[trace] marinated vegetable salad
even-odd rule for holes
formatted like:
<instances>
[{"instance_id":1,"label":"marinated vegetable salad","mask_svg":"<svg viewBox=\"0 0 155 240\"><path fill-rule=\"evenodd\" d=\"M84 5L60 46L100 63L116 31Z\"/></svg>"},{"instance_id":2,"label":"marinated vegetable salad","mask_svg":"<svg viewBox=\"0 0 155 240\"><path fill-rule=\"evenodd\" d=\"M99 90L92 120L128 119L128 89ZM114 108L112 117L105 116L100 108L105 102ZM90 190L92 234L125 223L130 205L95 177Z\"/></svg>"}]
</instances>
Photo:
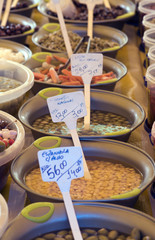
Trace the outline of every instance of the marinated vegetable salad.
<instances>
[{"instance_id":1,"label":"marinated vegetable salad","mask_svg":"<svg viewBox=\"0 0 155 240\"><path fill-rule=\"evenodd\" d=\"M46 58L45 62L42 63L41 67L38 67L34 69L33 70L35 80L38 81L47 83L51 84L72 85L83 85L83 81L81 77L75 76L72 75L70 69L71 69L70 65L67 70L66 68L62 70L60 74L58 74L59 70L59 68L63 66L68 60L67 58L56 56L58 55L55 55L51 56L46 56ZM94 76L92 79L91 84L99 84L105 82L109 80L117 80L116 74L112 71L108 72L103 72L103 74L99 76Z\"/></svg>"},{"instance_id":2,"label":"marinated vegetable salad","mask_svg":"<svg viewBox=\"0 0 155 240\"><path fill-rule=\"evenodd\" d=\"M15 140L17 135L17 131L13 130L12 131L10 127L11 123L8 123L6 120L0 119L0 152L2 152L6 149L11 145L13 144Z\"/></svg>"}]
</instances>

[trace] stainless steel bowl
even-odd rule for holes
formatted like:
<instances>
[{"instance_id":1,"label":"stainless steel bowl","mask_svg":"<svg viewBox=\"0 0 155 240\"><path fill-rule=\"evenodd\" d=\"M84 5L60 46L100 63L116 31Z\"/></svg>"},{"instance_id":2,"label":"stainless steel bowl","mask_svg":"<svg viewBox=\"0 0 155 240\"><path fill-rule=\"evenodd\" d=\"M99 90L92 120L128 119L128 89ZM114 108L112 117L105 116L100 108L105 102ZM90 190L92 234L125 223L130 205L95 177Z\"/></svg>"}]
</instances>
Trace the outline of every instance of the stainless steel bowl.
<instances>
[{"instance_id":1,"label":"stainless steel bowl","mask_svg":"<svg viewBox=\"0 0 155 240\"><path fill-rule=\"evenodd\" d=\"M105 228L111 230L115 229L121 233L130 234L133 228L140 230L142 237L149 236L153 240L155 239L154 224L154 218L144 213L134 209L115 205L113 204L87 204L75 203L74 206L77 218L80 228L89 229L94 229ZM32 204L23 209L20 215L10 223L8 227L1 240L31 240L40 236L47 233L66 229L70 229L69 223L64 204L60 204L44 203L40 202L32 205ZM44 216L47 214L47 207L49 215L48 217ZM30 215L34 216L33 221L31 219ZM38 222L35 220L38 219ZM45 219L43 222L43 218Z\"/></svg>"},{"instance_id":2,"label":"stainless steel bowl","mask_svg":"<svg viewBox=\"0 0 155 240\"><path fill-rule=\"evenodd\" d=\"M123 46L127 44L128 40L128 38L126 34L119 30L111 27L96 25L94 25L93 28L93 35L102 39L108 39L113 41L119 44L119 46L117 47L110 48L104 49L101 51L100 52L107 56L111 57L115 57L116 54L118 50L120 50ZM33 43L42 49L42 51L49 52L55 52L62 53L62 51L54 50L44 47L39 43L40 39L46 34L57 31L60 27L59 24L49 23L50 24L46 24L41 27L38 32L37 32L32 35L32 39ZM87 35L87 27L82 25L68 24L66 26L68 30L73 32L76 33L82 37L86 35Z\"/></svg>"},{"instance_id":3,"label":"stainless steel bowl","mask_svg":"<svg viewBox=\"0 0 155 240\"><path fill-rule=\"evenodd\" d=\"M26 2L28 3L28 7L25 8L13 9L10 10L11 13L17 14L25 16L30 17L34 8L38 6L39 2L39 0L27 0ZM23 2L23 0L18 1L21 2Z\"/></svg>"},{"instance_id":4,"label":"stainless steel bowl","mask_svg":"<svg viewBox=\"0 0 155 240\"><path fill-rule=\"evenodd\" d=\"M31 19L27 17L21 15L15 14L10 14L8 20L11 23L27 25L29 25L31 28L32 29L21 34L6 36L0 36L0 39L3 39L15 41L20 43L24 43L26 39L27 36L33 34L35 30L36 26L36 23Z\"/></svg>"},{"instance_id":5,"label":"stainless steel bowl","mask_svg":"<svg viewBox=\"0 0 155 240\"><path fill-rule=\"evenodd\" d=\"M107 90L113 91L115 86L119 80L120 80L126 75L127 71L127 70L126 66L122 63L115 59L104 56L103 65L103 70L107 72L112 71L116 74L116 78L112 80L113 79L111 79L99 84L92 84L90 88ZM32 89L33 93L36 94L41 90L48 87L52 87L71 88L81 88L84 86L80 85L73 85L75 86L68 85L64 85L52 83L48 83L39 81L34 81L34 85ZM52 53L43 52L37 53L32 55L32 58L27 61L25 65L31 69L33 71L34 68L40 67L43 61L46 61L46 56L47 56ZM64 54L60 54L56 53L51 55L57 55L63 57L68 57ZM58 65L58 61L51 60L54 65Z\"/></svg>"},{"instance_id":6,"label":"stainless steel bowl","mask_svg":"<svg viewBox=\"0 0 155 240\"><path fill-rule=\"evenodd\" d=\"M123 141L127 141L132 131L133 131L144 121L145 115L143 108L136 102L123 95L113 92L91 89L90 97L91 99L91 110L97 110L114 113L123 116L129 120L131 127L117 132L115 132L97 135L96 134L92 135L88 135L84 134L79 136L81 140L82 139L89 140L96 139L100 140L106 138L111 138ZM71 136L63 134L62 133L58 134L44 132L36 128L32 127L33 121L42 116L50 113L48 108L46 98L51 97L61 93L67 93L77 91L77 89L70 89L52 88L46 88L41 91L36 95L23 104L18 113L19 118L22 123L31 130L35 139L47 135L53 136L58 136L66 138L71 138ZM79 90L83 91L83 89L78 89Z\"/></svg>"},{"instance_id":7,"label":"stainless steel bowl","mask_svg":"<svg viewBox=\"0 0 155 240\"><path fill-rule=\"evenodd\" d=\"M139 187L123 194L115 195L109 198L105 199L97 199L82 200L82 195L80 200L74 200L72 201L89 202L97 202L112 203L124 205L133 207L139 196L152 182L155 176L155 164L153 160L147 153L140 149L132 145L123 142L106 139L102 140L104 141L81 141L81 143L86 160L91 160L110 161L114 163L120 163L126 166L132 167L141 174L142 178L141 183ZM31 189L26 185L25 180L26 175L32 170L39 167L38 160L38 151L52 148L53 150L56 143L58 147L73 146L73 143L71 139L67 139L56 137L46 136L36 140L26 149L20 154L17 157L12 163L11 168L11 175L14 181L27 192L29 198L31 202L36 202L40 201L47 202L45 201L56 202L63 202L63 199L45 195L36 191ZM77 186L80 188L81 186Z\"/></svg>"},{"instance_id":8,"label":"stainless steel bowl","mask_svg":"<svg viewBox=\"0 0 155 240\"><path fill-rule=\"evenodd\" d=\"M131 18L135 15L136 6L135 5L132 1L128 0L109 0L109 3L113 6L120 6L124 9L126 10L126 14L123 15L117 18L113 19L109 19L103 20L93 21L93 24L100 24L113 27L120 29L122 29L125 22ZM45 16L48 17L49 21L52 22L58 22L58 18L53 16L51 16L48 14L47 13L47 9L48 9L46 5L47 3L47 1L41 0L38 6L38 11ZM87 25L87 21L81 20L77 20L65 19L65 21L66 23L79 24Z\"/></svg>"}]
</instances>

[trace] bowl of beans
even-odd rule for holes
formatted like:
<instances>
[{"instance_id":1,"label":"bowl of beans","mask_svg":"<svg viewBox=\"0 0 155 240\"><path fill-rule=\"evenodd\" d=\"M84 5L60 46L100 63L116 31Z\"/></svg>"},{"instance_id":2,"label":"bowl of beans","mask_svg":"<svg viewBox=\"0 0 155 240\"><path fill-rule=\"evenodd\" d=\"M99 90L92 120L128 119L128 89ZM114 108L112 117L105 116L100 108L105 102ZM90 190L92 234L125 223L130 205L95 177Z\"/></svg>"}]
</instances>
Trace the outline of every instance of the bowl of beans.
<instances>
[{"instance_id":1,"label":"bowl of beans","mask_svg":"<svg viewBox=\"0 0 155 240\"><path fill-rule=\"evenodd\" d=\"M114 138L123 141L127 141L132 131L133 131L144 121L145 115L143 108L136 102L130 99L123 95L113 92L95 89L91 89L90 97L91 99L90 127L88 131L84 129L84 125L83 118L79 118L77 122L77 131L80 139L86 139L84 140L93 139ZM42 90L37 94L22 105L18 112L18 116L21 122L32 131L32 133L35 139L46 135L55 136L60 136L66 138L72 138L64 122L54 123L51 118L47 104L47 98L54 96L58 94L67 93L77 91L77 89L47 88ZM83 89L78 89L79 91L83 91Z\"/></svg>"},{"instance_id":2,"label":"bowl of beans","mask_svg":"<svg viewBox=\"0 0 155 240\"><path fill-rule=\"evenodd\" d=\"M25 65L33 71L34 75L34 85L32 89L34 95L44 88L50 87L73 88L79 88L83 87L83 83L82 78L72 76L71 71L71 67L70 65L60 71L60 67L64 66L68 59L65 54L61 54L55 53L55 54L43 52L32 54L32 58L27 61ZM96 88L113 91L115 86L117 82L125 76L127 72L127 69L125 65L117 60L104 56L103 67L103 74L99 77L93 77L91 84L91 88Z\"/></svg>"},{"instance_id":3,"label":"bowl of beans","mask_svg":"<svg viewBox=\"0 0 155 240\"><path fill-rule=\"evenodd\" d=\"M100 24L117 28L122 29L125 22L129 19L133 17L135 13L135 4L133 3L129 0L124 1L122 0L118 0L117 2L114 0L109 0L110 6L111 4L111 9L105 7L104 4L96 5L94 9L94 19L93 23L96 24ZM73 23L87 25L88 15L87 7L86 5L79 2L80 1L73 0L71 6L67 8L68 7L63 7L67 9L63 12L64 18L66 23ZM53 5L50 7L49 2L43 0L39 3L38 7L38 11L49 19L50 22L58 22L58 18Z\"/></svg>"},{"instance_id":4,"label":"bowl of beans","mask_svg":"<svg viewBox=\"0 0 155 240\"><path fill-rule=\"evenodd\" d=\"M110 240L122 239L126 240L129 239L150 240L155 238L154 227L154 218L144 213L134 209L116 205L112 204L74 203L74 207L79 226L81 233L83 239L88 240L97 240L101 239ZM20 240L24 239L33 240L44 240L51 239L55 240L59 239L64 240L72 240L74 239L69 223L64 204L60 203L39 202L31 204L24 208L18 216L9 224L7 229L3 235L1 240L14 240L18 239ZM33 215L33 221L31 220Z\"/></svg>"},{"instance_id":5,"label":"bowl of beans","mask_svg":"<svg viewBox=\"0 0 155 240\"><path fill-rule=\"evenodd\" d=\"M139 196L152 182L155 176L155 164L151 157L140 149L129 144L114 140L105 139L102 141L81 141L82 147L91 177L91 181L84 178L84 177L72 180L71 184L70 193L71 197L74 202L80 201L81 202L103 202L114 203L133 207ZM56 202L62 202L63 200L62 195L56 183L54 182L45 182L42 180L38 161L38 151L48 149L49 153L53 149L58 151L59 147L73 146L72 140L50 136L46 136L36 140L13 161L11 167L11 175L14 181L21 187L26 190L28 197L31 202L45 201ZM50 165L44 171L48 172ZM46 152L48 156L48 152Z\"/></svg>"},{"instance_id":6,"label":"bowl of beans","mask_svg":"<svg viewBox=\"0 0 155 240\"><path fill-rule=\"evenodd\" d=\"M29 48L22 44L14 42L15 41L4 40L0 39L0 59L4 59L13 61L24 64L25 63L31 58L32 54L31 50Z\"/></svg>"},{"instance_id":7,"label":"bowl of beans","mask_svg":"<svg viewBox=\"0 0 155 240\"><path fill-rule=\"evenodd\" d=\"M11 114L16 114L19 108L22 104L26 93L32 88L34 82L34 78L33 74L30 69L23 65L14 61L6 60L1 58L0 63L0 109L7 112Z\"/></svg>"},{"instance_id":8,"label":"bowl of beans","mask_svg":"<svg viewBox=\"0 0 155 240\"><path fill-rule=\"evenodd\" d=\"M25 131L22 125L16 118L9 114L3 111L0 111L0 192L6 184L9 173L9 170L11 162L23 148L25 137Z\"/></svg>"},{"instance_id":9,"label":"bowl of beans","mask_svg":"<svg viewBox=\"0 0 155 240\"><path fill-rule=\"evenodd\" d=\"M38 6L39 0L19 0L16 5L17 6L12 6L10 10L10 14L11 13L22 15L29 17L31 16L32 12L33 9ZM5 5L3 9L4 11L5 9Z\"/></svg>"},{"instance_id":10,"label":"bowl of beans","mask_svg":"<svg viewBox=\"0 0 155 240\"><path fill-rule=\"evenodd\" d=\"M117 51L121 49L128 42L128 38L126 34L119 30L111 27L97 25L93 25L93 38L90 43L89 53L102 53L110 57L115 57ZM57 23L49 23L44 25L40 28L38 32L34 33L32 36L32 40L34 44L41 48L42 51L49 52L66 53L66 49L62 34L60 29L60 25ZM74 51L76 47L81 40L83 36L87 35L87 27L82 25L71 24L67 24L67 29L71 45L72 50ZM86 52L87 45L85 44L79 49L80 53L82 53Z\"/></svg>"},{"instance_id":11,"label":"bowl of beans","mask_svg":"<svg viewBox=\"0 0 155 240\"><path fill-rule=\"evenodd\" d=\"M24 43L26 39L26 37L34 32L36 27L36 23L31 19L27 17L17 14L13 14L13 13L9 15L8 21L6 25L7 26L0 26L0 39L12 40L13 41L21 43Z\"/></svg>"}]
</instances>

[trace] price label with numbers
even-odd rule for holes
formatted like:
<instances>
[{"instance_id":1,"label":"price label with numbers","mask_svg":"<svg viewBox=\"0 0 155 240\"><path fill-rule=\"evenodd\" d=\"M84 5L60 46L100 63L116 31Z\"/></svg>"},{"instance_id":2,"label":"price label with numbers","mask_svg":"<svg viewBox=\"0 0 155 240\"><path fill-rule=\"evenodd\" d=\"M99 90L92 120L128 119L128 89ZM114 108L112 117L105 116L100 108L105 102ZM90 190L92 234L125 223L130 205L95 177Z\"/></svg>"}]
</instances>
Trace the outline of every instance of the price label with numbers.
<instances>
[{"instance_id":1,"label":"price label with numbers","mask_svg":"<svg viewBox=\"0 0 155 240\"><path fill-rule=\"evenodd\" d=\"M77 119L83 117L87 115L87 113L85 103L84 95L82 91L77 91L79 92L74 92L63 94L48 98L47 101L47 102L51 116L53 122L60 122L64 121L67 125L69 129L76 129L76 123Z\"/></svg>"},{"instance_id":2,"label":"price label with numbers","mask_svg":"<svg viewBox=\"0 0 155 240\"><path fill-rule=\"evenodd\" d=\"M73 54L71 57L71 69L72 75L77 76L81 76L83 80L92 79L93 76L102 75L103 69L103 55L101 54L88 53L86 54Z\"/></svg>"},{"instance_id":3,"label":"price label with numbers","mask_svg":"<svg viewBox=\"0 0 155 240\"><path fill-rule=\"evenodd\" d=\"M54 181L58 184L61 191L62 192L69 191L70 187L71 180L77 178L83 177L84 174L82 156L82 152L81 147L61 147L59 148L50 149L42 150L38 151L38 157L41 174L43 181L48 182Z\"/></svg>"}]
</instances>

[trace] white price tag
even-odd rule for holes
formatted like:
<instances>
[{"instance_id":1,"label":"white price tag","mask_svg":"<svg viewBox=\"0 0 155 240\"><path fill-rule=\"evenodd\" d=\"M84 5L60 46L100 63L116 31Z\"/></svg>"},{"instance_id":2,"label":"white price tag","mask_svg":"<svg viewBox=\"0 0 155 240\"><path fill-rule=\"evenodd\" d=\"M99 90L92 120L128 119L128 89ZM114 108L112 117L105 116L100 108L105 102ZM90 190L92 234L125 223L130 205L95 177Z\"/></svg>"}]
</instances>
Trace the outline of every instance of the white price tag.
<instances>
[{"instance_id":1,"label":"white price tag","mask_svg":"<svg viewBox=\"0 0 155 240\"><path fill-rule=\"evenodd\" d=\"M53 122L65 122L68 128L71 129L76 129L76 125L77 119L83 117L87 115L87 113L85 103L84 95L82 91L77 91L79 92L74 92L63 94L48 98L47 101L47 102L51 116Z\"/></svg>"},{"instance_id":2,"label":"white price tag","mask_svg":"<svg viewBox=\"0 0 155 240\"><path fill-rule=\"evenodd\" d=\"M43 150L38 151L38 157L41 174L43 181L48 182L54 181L58 184L61 191L62 192L64 192L69 191L70 187L71 180L77 178L83 177L84 175L83 165L82 156L82 152L81 147L60 147L58 148Z\"/></svg>"},{"instance_id":3,"label":"white price tag","mask_svg":"<svg viewBox=\"0 0 155 240\"><path fill-rule=\"evenodd\" d=\"M76 216L72 202L69 192L70 188L71 180L76 178L83 177L84 173L82 157L82 151L81 147L62 147L58 148L42 150L38 151L38 157L41 174L43 181L45 181L49 182L53 181L57 182L58 185L62 193L65 205L73 235L75 240L82 240L82 236L79 228Z\"/></svg>"},{"instance_id":4,"label":"white price tag","mask_svg":"<svg viewBox=\"0 0 155 240\"><path fill-rule=\"evenodd\" d=\"M88 53L86 54L73 54L71 57L71 71L73 76L81 76L84 82L87 83L91 81L93 76L95 76L102 75L103 71L103 55L99 53L100 54Z\"/></svg>"}]
</instances>

